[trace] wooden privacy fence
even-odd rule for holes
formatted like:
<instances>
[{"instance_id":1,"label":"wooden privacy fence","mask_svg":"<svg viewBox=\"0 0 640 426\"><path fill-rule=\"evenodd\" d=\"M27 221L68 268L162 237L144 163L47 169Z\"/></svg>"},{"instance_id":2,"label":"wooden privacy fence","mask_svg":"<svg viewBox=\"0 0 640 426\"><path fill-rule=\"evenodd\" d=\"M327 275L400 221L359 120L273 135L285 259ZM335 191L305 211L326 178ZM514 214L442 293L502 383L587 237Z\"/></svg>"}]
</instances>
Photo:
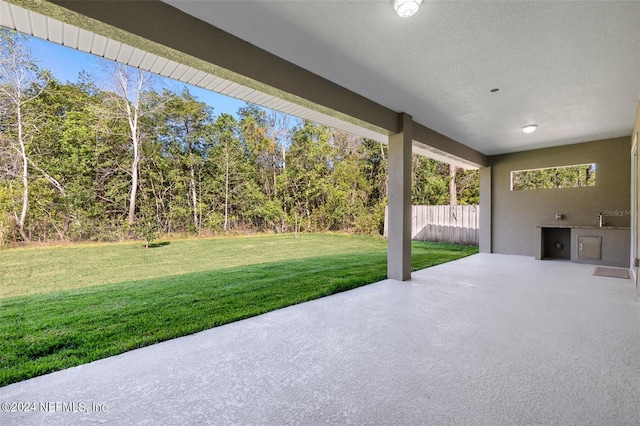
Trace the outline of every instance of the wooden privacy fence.
<instances>
[{"instance_id":1,"label":"wooden privacy fence","mask_svg":"<svg viewBox=\"0 0 640 426\"><path fill-rule=\"evenodd\" d=\"M444 242L469 245L479 245L479 206L475 205L462 205L458 206L444 205L437 206L412 206L412 227L411 234L413 240ZM384 235L386 238L388 234L388 207L385 212Z\"/></svg>"}]
</instances>

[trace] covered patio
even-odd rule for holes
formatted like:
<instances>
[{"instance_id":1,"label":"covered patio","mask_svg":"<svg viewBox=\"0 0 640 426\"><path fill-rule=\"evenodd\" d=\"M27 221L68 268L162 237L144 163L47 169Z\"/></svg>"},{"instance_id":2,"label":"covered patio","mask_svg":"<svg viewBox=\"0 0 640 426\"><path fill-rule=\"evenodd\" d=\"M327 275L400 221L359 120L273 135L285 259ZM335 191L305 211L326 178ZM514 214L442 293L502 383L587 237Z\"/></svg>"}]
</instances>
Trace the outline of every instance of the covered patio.
<instances>
[{"instance_id":1,"label":"covered patio","mask_svg":"<svg viewBox=\"0 0 640 426\"><path fill-rule=\"evenodd\" d=\"M638 259L638 181L637 140L640 133L639 24L640 2L427 2L413 18L399 18L388 1L363 2L281 1L157 1L0 0L0 25L114 61L352 133L388 145L388 278L411 280L411 155L424 155L463 168L480 169L480 252L535 256L534 228L557 226L592 230L604 213L607 225L624 237L599 235L607 248L597 263L629 267L636 278ZM514 172L593 164L599 183L591 188L565 188L561 191L513 191L511 177ZM570 259L578 259L577 244L563 244Z\"/></svg>"},{"instance_id":2,"label":"covered patio","mask_svg":"<svg viewBox=\"0 0 640 426\"><path fill-rule=\"evenodd\" d=\"M640 423L640 307L637 290L639 169L637 146L640 133L639 81L640 50L637 2L430 2L409 22L392 15L391 2L251 2L0 0L0 25L261 105L345 130L389 145L389 280L88 364L0 388L0 402L36 403L31 411L0 413L0 423L5 424L336 424L559 424L628 425ZM462 167L479 168L481 205L480 254L411 274L410 258L411 153L427 155ZM606 220L626 233L632 244L615 242L634 279L594 277L595 265L534 260L534 226L559 224L595 228L599 212L624 212ZM510 187L510 172L597 162L599 183L593 188L514 193ZM534 135L521 133L528 123L540 126Z\"/></svg>"},{"instance_id":3,"label":"covered patio","mask_svg":"<svg viewBox=\"0 0 640 426\"><path fill-rule=\"evenodd\" d=\"M594 266L564 262L539 262L530 257L493 254L480 254L414 273L411 282L388 280L92 363L0 388L0 401L37 402L34 411L0 414L3 425L93 423L126 424L479 424L494 425L531 424L630 425L639 423L640 377L640 309L632 280L594 276Z\"/></svg>"}]
</instances>

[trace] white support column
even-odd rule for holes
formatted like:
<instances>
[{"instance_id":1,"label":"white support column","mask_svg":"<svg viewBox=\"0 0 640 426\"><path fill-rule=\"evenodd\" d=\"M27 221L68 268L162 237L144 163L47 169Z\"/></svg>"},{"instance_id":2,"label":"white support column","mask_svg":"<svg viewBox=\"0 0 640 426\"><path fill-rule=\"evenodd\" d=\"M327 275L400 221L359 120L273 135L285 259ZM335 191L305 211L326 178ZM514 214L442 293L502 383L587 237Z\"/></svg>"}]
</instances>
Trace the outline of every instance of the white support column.
<instances>
[{"instance_id":1,"label":"white support column","mask_svg":"<svg viewBox=\"0 0 640 426\"><path fill-rule=\"evenodd\" d=\"M488 166L479 169L480 189L480 212L479 251L482 253L492 253L492 237L493 233L492 228L492 167Z\"/></svg>"},{"instance_id":2,"label":"white support column","mask_svg":"<svg viewBox=\"0 0 640 426\"><path fill-rule=\"evenodd\" d=\"M412 144L412 116L402 113L399 117L402 123L401 132L389 137L388 191L388 246L387 265L388 278L404 281L411 279L411 166Z\"/></svg>"}]
</instances>

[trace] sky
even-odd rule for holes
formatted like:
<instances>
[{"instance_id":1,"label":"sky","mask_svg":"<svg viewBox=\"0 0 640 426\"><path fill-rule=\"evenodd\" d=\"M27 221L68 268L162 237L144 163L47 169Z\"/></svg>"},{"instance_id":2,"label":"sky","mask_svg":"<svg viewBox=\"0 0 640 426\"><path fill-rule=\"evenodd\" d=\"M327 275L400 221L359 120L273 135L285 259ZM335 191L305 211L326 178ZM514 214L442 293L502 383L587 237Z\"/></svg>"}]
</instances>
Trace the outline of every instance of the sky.
<instances>
[{"instance_id":1,"label":"sky","mask_svg":"<svg viewBox=\"0 0 640 426\"><path fill-rule=\"evenodd\" d=\"M55 78L63 83L75 83L80 71L84 70L90 73L97 68L98 61L106 61L106 59L41 39L29 36L32 54L42 68L50 70ZM243 101L160 76L163 81L169 82L171 88L177 92L181 92L183 87L187 87L191 93L201 101L214 108L214 113L218 115L225 113L236 115L237 110L247 104Z\"/></svg>"}]
</instances>

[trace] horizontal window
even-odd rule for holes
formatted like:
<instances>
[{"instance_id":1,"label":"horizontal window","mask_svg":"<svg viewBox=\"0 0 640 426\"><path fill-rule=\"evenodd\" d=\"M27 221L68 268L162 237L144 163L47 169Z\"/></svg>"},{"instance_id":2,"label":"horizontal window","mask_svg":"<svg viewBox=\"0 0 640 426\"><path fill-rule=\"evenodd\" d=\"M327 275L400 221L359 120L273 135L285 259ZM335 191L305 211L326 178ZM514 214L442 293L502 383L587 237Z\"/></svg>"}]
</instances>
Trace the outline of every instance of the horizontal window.
<instances>
[{"instance_id":1,"label":"horizontal window","mask_svg":"<svg viewBox=\"0 0 640 426\"><path fill-rule=\"evenodd\" d=\"M595 186L596 176L596 163L585 164L555 167L512 171L511 174L511 191L521 190L540 189L567 188Z\"/></svg>"}]
</instances>

